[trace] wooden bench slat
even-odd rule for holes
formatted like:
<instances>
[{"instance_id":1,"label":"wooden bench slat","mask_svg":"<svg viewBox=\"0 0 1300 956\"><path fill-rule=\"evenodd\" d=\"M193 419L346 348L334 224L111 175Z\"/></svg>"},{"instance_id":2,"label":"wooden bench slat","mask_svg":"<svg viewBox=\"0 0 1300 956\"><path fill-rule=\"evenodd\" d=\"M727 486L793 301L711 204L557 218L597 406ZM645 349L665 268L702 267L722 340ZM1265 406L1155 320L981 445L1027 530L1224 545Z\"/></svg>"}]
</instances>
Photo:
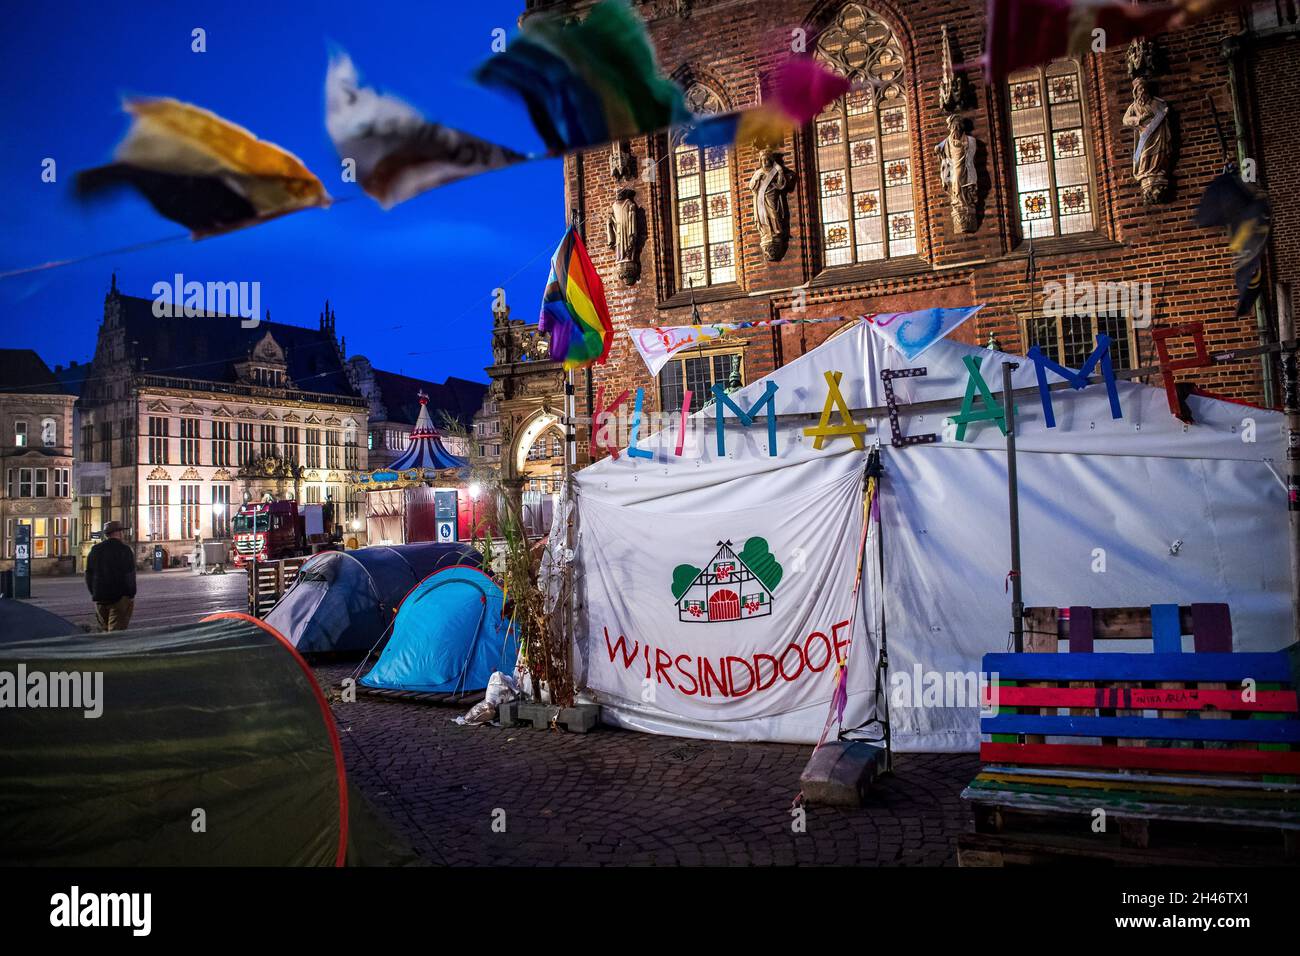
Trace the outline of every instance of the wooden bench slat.
<instances>
[{"instance_id":1,"label":"wooden bench slat","mask_svg":"<svg viewBox=\"0 0 1300 956\"><path fill-rule=\"evenodd\" d=\"M1230 613L1227 605L1216 603L1192 604L1193 629L1195 653L1219 652L1227 653L1232 651L1232 633Z\"/></svg>"},{"instance_id":2,"label":"wooden bench slat","mask_svg":"<svg viewBox=\"0 0 1300 956\"><path fill-rule=\"evenodd\" d=\"M1191 688L1059 688L1016 686L998 686L995 690L998 706L1049 708L1059 707L1158 710L1206 710L1290 713L1300 712L1300 702L1293 691L1256 690L1255 700L1243 700L1241 691Z\"/></svg>"},{"instance_id":3,"label":"wooden bench slat","mask_svg":"<svg viewBox=\"0 0 1300 956\"><path fill-rule=\"evenodd\" d=\"M1153 646L1153 651L1157 653L1177 654L1182 652L1182 634L1179 618L1179 606L1175 604L1152 605L1150 610Z\"/></svg>"},{"instance_id":4,"label":"wooden bench slat","mask_svg":"<svg viewBox=\"0 0 1300 956\"><path fill-rule=\"evenodd\" d=\"M1101 737L1250 742L1279 744L1300 742L1300 720L1206 720L1194 718L1103 717L1087 716L1042 716L1026 714L1009 714L981 719L982 733L1017 734L1037 734L1049 736Z\"/></svg>"},{"instance_id":5,"label":"wooden bench slat","mask_svg":"<svg viewBox=\"0 0 1300 956\"><path fill-rule=\"evenodd\" d=\"M1096 767L1228 773L1259 773L1300 774L1300 751L1218 750L1182 748L1129 747L1048 744L981 743L980 760L987 762L1040 765Z\"/></svg>"},{"instance_id":6,"label":"wooden bench slat","mask_svg":"<svg viewBox=\"0 0 1300 956\"><path fill-rule=\"evenodd\" d=\"M1239 653L1148 654L1144 653L1036 654L997 653L985 655L983 668L987 674L1014 680L1042 680L1227 681L1253 680L1290 683L1292 677L1290 664L1284 652L1243 652Z\"/></svg>"},{"instance_id":7,"label":"wooden bench slat","mask_svg":"<svg viewBox=\"0 0 1300 956\"><path fill-rule=\"evenodd\" d=\"M1069 629L1069 653L1086 653L1090 654L1093 650L1093 609L1089 606L1072 606L1070 610Z\"/></svg>"}]
</instances>

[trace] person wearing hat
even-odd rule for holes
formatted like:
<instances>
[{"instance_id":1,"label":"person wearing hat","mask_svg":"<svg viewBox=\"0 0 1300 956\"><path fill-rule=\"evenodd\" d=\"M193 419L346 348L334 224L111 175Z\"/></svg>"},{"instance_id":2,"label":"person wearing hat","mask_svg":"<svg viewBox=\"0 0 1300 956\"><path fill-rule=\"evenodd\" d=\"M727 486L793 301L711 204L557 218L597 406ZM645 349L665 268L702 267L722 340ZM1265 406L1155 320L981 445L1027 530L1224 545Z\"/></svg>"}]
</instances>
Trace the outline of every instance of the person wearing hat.
<instances>
[{"instance_id":1,"label":"person wearing hat","mask_svg":"<svg viewBox=\"0 0 1300 956\"><path fill-rule=\"evenodd\" d=\"M103 539L90 550L85 569L85 580L96 608L97 617L104 632L126 630L133 612L136 589L135 560L133 549L123 541L123 525L117 521L110 521L103 527Z\"/></svg>"}]
</instances>

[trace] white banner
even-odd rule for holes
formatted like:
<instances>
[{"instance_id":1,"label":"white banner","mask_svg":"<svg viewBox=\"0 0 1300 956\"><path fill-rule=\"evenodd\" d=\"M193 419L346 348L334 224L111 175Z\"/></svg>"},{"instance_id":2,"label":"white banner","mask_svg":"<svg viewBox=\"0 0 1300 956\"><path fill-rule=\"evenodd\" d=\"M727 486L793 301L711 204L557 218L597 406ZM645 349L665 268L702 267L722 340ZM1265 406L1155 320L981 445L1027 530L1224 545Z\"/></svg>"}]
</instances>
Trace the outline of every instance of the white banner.
<instances>
[{"instance_id":1,"label":"white banner","mask_svg":"<svg viewBox=\"0 0 1300 956\"><path fill-rule=\"evenodd\" d=\"M665 514L581 498L581 565L584 573L587 685L604 699L648 706L684 718L719 721L769 717L831 699L838 659L846 656L851 641L850 612L862 518L860 467L816 488L807 484L826 474L824 463L814 461L751 477L735 485L733 496L739 508L696 514ZM790 471L806 471L800 492L790 495Z\"/></svg>"}]
</instances>

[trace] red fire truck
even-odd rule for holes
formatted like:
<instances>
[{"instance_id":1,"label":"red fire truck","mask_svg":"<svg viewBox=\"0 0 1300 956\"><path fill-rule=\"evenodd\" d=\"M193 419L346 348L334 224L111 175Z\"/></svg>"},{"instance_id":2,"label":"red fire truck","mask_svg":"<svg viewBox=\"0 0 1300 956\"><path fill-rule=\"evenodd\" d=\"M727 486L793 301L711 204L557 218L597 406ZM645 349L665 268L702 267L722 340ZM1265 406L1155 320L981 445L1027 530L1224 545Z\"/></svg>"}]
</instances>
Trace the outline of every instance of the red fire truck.
<instances>
[{"instance_id":1,"label":"red fire truck","mask_svg":"<svg viewBox=\"0 0 1300 956\"><path fill-rule=\"evenodd\" d=\"M270 560L308 554L313 544L325 541L327 536L323 534L308 535L305 510L312 508L320 509L320 505L307 505L302 513L294 500L247 502L240 507L233 520L234 565L240 568L248 560Z\"/></svg>"}]
</instances>

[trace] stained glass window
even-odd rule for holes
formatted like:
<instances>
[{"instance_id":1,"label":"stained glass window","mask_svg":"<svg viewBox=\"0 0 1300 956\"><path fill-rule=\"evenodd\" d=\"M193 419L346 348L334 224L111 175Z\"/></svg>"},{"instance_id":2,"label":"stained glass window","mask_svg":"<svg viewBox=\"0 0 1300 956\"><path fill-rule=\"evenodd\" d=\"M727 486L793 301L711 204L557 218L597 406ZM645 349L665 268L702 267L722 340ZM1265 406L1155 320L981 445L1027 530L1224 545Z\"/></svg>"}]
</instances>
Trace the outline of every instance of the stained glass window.
<instances>
[{"instance_id":1,"label":"stained glass window","mask_svg":"<svg viewBox=\"0 0 1300 956\"><path fill-rule=\"evenodd\" d=\"M843 265L917 253L909 114L906 106L901 48L890 26L859 3L846 3L816 42L816 57L861 87L832 103L814 122L823 249L826 266Z\"/></svg>"},{"instance_id":2,"label":"stained glass window","mask_svg":"<svg viewBox=\"0 0 1300 956\"><path fill-rule=\"evenodd\" d=\"M1091 160L1085 130L1086 116L1082 100L1079 66L1075 61L1060 61L1049 66L1013 75L1007 83L1019 214L1024 237L1045 237L1091 231L1095 225L1092 201Z\"/></svg>"},{"instance_id":3,"label":"stained glass window","mask_svg":"<svg viewBox=\"0 0 1300 956\"><path fill-rule=\"evenodd\" d=\"M730 147L698 147L690 145L677 135L672 153L672 173L677 220L678 272L681 289L736 282L736 255L731 180ZM705 86L697 83L690 86L685 95L688 108L697 115L707 115L724 111L725 107L719 97Z\"/></svg>"}]
</instances>

